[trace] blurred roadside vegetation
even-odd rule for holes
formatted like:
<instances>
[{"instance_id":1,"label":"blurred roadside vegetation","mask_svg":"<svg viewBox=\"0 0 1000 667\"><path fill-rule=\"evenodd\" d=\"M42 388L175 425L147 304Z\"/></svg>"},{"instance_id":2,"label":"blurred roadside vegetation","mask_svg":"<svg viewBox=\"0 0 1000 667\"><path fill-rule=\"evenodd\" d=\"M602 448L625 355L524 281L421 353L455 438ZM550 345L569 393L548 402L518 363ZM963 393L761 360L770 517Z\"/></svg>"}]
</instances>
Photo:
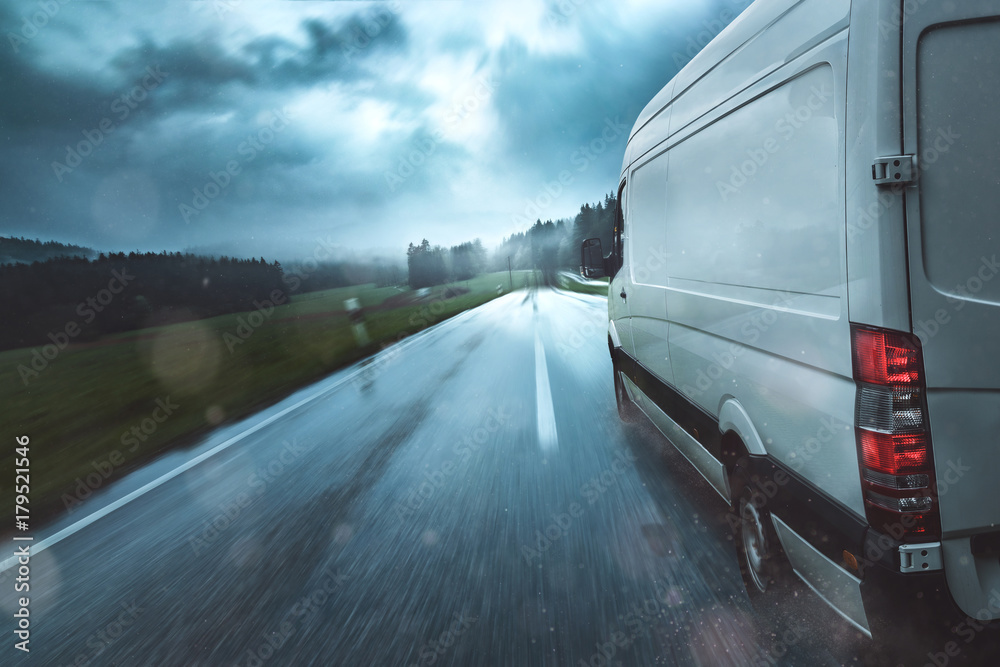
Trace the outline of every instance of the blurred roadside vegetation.
<instances>
[{"instance_id":1,"label":"blurred roadside vegetation","mask_svg":"<svg viewBox=\"0 0 1000 667\"><path fill-rule=\"evenodd\" d=\"M560 288L565 290L579 293L595 295L607 297L609 289L609 280L605 278L594 280L579 280L569 277L564 274L558 275L558 283Z\"/></svg>"},{"instance_id":2,"label":"blurred roadside vegetation","mask_svg":"<svg viewBox=\"0 0 1000 667\"><path fill-rule=\"evenodd\" d=\"M506 271L416 291L406 287L377 287L372 284L293 295L284 304L262 303L254 310L110 334L93 341L69 344L25 385L17 369L32 359L32 347L0 352L0 432L10 441L0 454L2 502L13 504L14 437L26 434L31 438L31 526L69 509L76 511L91 494L171 448L188 446L215 427L244 417L407 336L511 291ZM345 301L354 298L361 306L368 341L359 345ZM532 282L529 270L512 274L516 290Z\"/></svg>"},{"instance_id":3,"label":"blurred roadside vegetation","mask_svg":"<svg viewBox=\"0 0 1000 667\"><path fill-rule=\"evenodd\" d=\"M14 437L30 436L30 519L33 526L67 510L76 511L95 493L169 449L188 446L219 425L238 420L413 333L519 288L558 285L570 291L607 295L607 287L573 280L559 271L579 272L581 240L600 236L608 248L616 202L611 193L594 205L584 204L575 218L531 222L532 206L514 220L526 230L506 237L490 256L479 239L448 248L433 246L425 239L409 246L405 267L392 261L351 259L350 253L328 262L296 261L283 266L277 261L200 256L174 252L101 254L87 247L0 237L0 309L5 313L0 335L0 432L10 442L0 453L0 502L14 502ZM14 526L0 526L0 533L8 533Z\"/></svg>"}]
</instances>

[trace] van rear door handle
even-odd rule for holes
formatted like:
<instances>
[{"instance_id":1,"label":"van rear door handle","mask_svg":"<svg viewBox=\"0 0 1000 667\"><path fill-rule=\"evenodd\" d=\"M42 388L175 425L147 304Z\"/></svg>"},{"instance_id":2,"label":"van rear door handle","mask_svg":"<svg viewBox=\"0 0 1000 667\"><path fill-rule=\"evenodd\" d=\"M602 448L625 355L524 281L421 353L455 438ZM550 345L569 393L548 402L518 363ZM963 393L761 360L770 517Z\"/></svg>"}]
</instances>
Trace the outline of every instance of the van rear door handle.
<instances>
[{"instance_id":1,"label":"van rear door handle","mask_svg":"<svg viewBox=\"0 0 1000 667\"><path fill-rule=\"evenodd\" d=\"M623 289L620 294L620 295L622 299L627 301L627 295L624 289Z\"/></svg>"}]
</instances>

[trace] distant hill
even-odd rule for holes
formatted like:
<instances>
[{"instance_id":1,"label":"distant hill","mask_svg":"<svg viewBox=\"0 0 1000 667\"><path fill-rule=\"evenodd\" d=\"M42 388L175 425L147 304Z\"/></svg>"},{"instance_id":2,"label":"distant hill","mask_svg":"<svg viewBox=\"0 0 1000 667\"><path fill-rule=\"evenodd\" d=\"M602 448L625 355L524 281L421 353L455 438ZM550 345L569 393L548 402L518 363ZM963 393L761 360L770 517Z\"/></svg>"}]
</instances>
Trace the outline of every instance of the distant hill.
<instances>
[{"instance_id":1,"label":"distant hill","mask_svg":"<svg viewBox=\"0 0 1000 667\"><path fill-rule=\"evenodd\" d=\"M30 240L24 238L0 237L0 264L29 264L36 261L44 261L60 257L79 257L89 259L97 258L98 253L93 249L51 241Z\"/></svg>"}]
</instances>

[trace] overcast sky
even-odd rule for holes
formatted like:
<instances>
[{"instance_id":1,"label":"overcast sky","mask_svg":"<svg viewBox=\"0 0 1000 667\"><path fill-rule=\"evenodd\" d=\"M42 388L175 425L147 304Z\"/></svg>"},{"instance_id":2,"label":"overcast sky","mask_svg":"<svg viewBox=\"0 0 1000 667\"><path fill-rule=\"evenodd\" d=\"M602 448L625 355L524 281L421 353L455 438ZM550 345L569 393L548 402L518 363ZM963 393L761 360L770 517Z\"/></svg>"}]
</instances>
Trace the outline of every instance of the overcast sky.
<instances>
[{"instance_id":1,"label":"overcast sky","mask_svg":"<svg viewBox=\"0 0 1000 667\"><path fill-rule=\"evenodd\" d=\"M535 219L573 217L583 202L595 202L616 188L627 135L640 110L693 53L693 44L721 30L723 21L746 6L746 0L635 0L335 2L261 2L229 0L183 3L0 2L0 234L74 243L105 250L183 250L287 258L310 254L319 240L355 250L397 253L426 236L433 244L450 245L480 237L490 247Z\"/></svg>"}]
</instances>

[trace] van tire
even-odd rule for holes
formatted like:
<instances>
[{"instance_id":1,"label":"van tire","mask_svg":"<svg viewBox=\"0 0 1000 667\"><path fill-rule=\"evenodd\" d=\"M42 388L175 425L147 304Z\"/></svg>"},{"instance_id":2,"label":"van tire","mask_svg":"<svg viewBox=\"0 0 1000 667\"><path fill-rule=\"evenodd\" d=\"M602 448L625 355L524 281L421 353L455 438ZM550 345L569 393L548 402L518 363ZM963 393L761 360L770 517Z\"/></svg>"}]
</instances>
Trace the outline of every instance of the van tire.
<instances>
[{"instance_id":1,"label":"van tire","mask_svg":"<svg viewBox=\"0 0 1000 667\"><path fill-rule=\"evenodd\" d=\"M775 611L794 584L791 569L774 528L766 500L761 502L762 494L753 490L748 473L741 467L737 467L731 477L732 500L730 524L734 527L734 540L742 578L749 598L758 611Z\"/></svg>"},{"instance_id":2,"label":"van tire","mask_svg":"<svg viewBox=\"0 0 1000 667\"><path fill-rule=\"evenodd\" d=\"M622 422L629 423L635 423L639 418L639 410L629 397L625 387L621 372L617 364L613 362L614 385L617 408L619 416Z\"/></svg>"}]
</instances>

